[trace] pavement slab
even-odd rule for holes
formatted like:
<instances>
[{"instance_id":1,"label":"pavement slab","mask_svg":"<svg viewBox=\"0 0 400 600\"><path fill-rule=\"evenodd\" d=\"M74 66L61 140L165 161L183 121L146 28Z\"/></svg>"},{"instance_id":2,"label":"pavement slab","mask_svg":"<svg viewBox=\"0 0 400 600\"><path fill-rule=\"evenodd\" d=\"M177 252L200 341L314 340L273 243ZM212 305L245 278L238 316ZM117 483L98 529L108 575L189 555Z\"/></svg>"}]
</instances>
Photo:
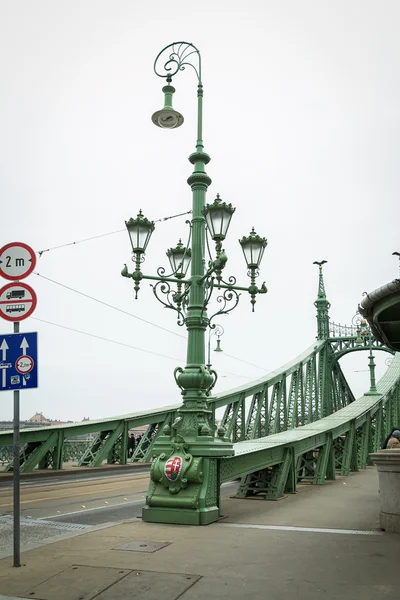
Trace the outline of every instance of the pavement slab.
<instances>
[{"instance_id":1,"label":"pavement slab","mask_svg":"<svg viewBox=\"0 0 400 600\"><path fill-rule=\"evenodd\" d=\"M97 596L95 600L125 600L132 598L140 598L144 600L176 600L181 597L184 592L196 584L201 577L187 574L161 573L140 570L132 572L126 577Z\"/></svg>"},{"instance_id":2,"label":"pavement slab","mask_svg":"<svg viewBox=\"0 0 400 600\"><path fill-rule=\"evenodd\" d=\"M130 573L128 569L124 569L105 567L93 567L82 565L72 565L72 566L53 576L41 583L31 588L25 592L27 597L43 600L85 600L90 600L117 582Z\"/></svg>"}]
</instances>

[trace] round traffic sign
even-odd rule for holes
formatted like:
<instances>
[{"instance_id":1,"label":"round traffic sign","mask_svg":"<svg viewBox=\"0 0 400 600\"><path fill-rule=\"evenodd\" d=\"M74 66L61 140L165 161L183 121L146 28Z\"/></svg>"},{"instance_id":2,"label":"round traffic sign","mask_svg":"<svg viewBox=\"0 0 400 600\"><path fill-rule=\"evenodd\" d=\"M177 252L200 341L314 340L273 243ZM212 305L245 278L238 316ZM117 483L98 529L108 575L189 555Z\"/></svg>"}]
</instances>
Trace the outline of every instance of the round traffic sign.
<instances>
[{"instance_id":1,"label":"round traffic sign","mask_svg":"<svg viewBox=\"0 0 400 600\"><path fill-rule=\"evenodd\" d=\"M36 308L37 300L35 291L28 284L17 282L19 283L10 283L0 289L0 317L1 317L9 321L20 321L30 316Z\"/></svg>"},{"instance_id":2,"label":"round traffic sign","mask_svg":"<svg viewBox=\"0 0 400 600\"><path fill-rule=\"evenodd\" d=\"M33 358L27 355L23 355L16 360L15 367L16 369L19 373L24 374L31 372L34 367L34 362Z\"/></svg>"},{"instance_id":3,"label":"round traffic sign","mask_svg":"<svg viewBox=\"0 0 400 600\"><path fill-rule=\"evenodd\" d=\"M33 249L27 245L21 242L14 242L7 244L0 249L0 275L9 280L19 280L24 278L31 274L35 267L36 263L36 255Z\"/></svg>"}]
</instances>

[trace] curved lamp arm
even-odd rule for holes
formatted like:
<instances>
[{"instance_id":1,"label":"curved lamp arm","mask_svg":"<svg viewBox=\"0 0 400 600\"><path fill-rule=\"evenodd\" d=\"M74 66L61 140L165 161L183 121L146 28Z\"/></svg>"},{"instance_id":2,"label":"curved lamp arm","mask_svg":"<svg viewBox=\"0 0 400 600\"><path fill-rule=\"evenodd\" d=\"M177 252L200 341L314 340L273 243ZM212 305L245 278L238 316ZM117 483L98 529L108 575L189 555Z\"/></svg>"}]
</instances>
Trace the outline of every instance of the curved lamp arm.
<instances>
[{"instance_id":1,"label":"curved lamp arm","mask_svg":"<svg viewBox=\"0 0 400 600\"><path fill-rule=\"evenodd\" d=\"M177 73L184 70L186 66L192 67L196 74L198 82L197 92L198 100L197 131L197 136L196 151L202 151L204 147L203 143L202 134L203 90L202 79L201 56L199 50L191 43L182 41L178 41L170 44L161 50L154 61L154 71L157 76L167 79L169 83Z\"/></svg>"},{"instance_id":2,"label":"curved lamp arm","mask_svg":"<svg viewBox=\"0 0 400 600\"><path fill-rule=\"evenodd\" d=\"M198 83L201 84L201 56L199 50L191 43L179 41L170 44L161 50L157 56L154 63L154 71L159 77L166 78L171 78L179 72L185 70L185 67L189 65L193 68L196 73L198 79ZM189 61L188 60L189 56L193 55L197 53L198 63L198 68ZM165 57L161 58L164 53L169 57L162 67L164 72L160 71L161 67L158 63L162 63Z\"/></svg>"}]
</instances>

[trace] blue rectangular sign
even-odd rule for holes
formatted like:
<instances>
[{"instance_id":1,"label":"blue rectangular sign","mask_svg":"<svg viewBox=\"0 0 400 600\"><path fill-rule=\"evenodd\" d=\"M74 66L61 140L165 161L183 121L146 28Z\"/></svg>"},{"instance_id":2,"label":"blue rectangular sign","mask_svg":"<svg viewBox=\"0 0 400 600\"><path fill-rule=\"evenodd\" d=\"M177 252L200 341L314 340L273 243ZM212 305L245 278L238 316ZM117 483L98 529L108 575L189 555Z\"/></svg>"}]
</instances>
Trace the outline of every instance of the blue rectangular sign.
<instances>
[{"instance_id":1,"label":"blue rectangular sign","mask_svg":"<svg viewBox=\"0 0 400 600\"><path fill-rule=\"evenodd\" d=\"M38 387L38 369L37 346L37 332L32 333L21 333L2 335L0 333L0 391L28 389Z\"/></svg>"}]
</instances>

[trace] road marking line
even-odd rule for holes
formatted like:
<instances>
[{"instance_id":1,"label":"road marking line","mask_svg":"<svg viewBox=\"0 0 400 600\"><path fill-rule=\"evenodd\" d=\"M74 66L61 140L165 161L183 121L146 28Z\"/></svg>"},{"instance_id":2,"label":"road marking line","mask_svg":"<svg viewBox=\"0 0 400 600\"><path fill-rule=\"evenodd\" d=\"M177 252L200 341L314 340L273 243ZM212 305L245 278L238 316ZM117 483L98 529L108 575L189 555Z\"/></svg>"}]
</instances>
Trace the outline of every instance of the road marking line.
<instances>
[{"instance_id":1,"label":"road marking line","mask_svg":"<svg viewBox=\"0 0 400 600\"><path fill-rule=\"evenodd\" d=\"M348 535L384 535L384 532L380 531L356 530L337 529L319 528L306 527L286 526L260 525L228 523L227 523L218 523L217 525L221 527L244 528L251 529L270 530L285 531L312 532L319 533L326 533Z\"/></svg>"},{"instance_id":2,"label":"road marking line","mask_svg":"<svg viewBox=\"0 0 400 600\"><path fill-rule=\"evenodd\" d=\"M80 513L86 513L90 511L98 510L102 509L104 510L118 506L125 506L129 505L140 504L140 503L145 504L145 500L144 499L140 500L134 501L112 504L114 505L108 505L108 507L102 506L86 509L65 513L44 517L38 517L40 520L60 518L66 516L72 515Z\"/></svg>"}]
</instances>

